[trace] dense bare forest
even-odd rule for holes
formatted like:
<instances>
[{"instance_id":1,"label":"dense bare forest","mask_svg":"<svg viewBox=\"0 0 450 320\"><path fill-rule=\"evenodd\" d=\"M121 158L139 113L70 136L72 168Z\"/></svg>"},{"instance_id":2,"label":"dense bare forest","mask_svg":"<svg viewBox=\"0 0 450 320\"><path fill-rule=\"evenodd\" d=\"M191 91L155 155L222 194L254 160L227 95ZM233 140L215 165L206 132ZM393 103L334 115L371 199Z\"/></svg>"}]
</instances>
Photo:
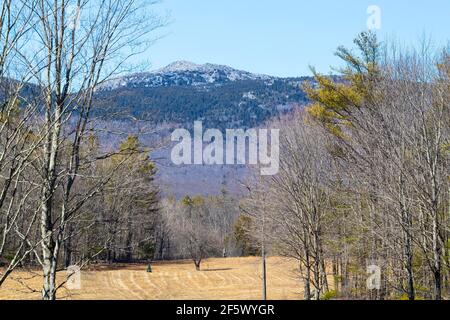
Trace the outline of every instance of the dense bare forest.
<instances>
[{"instance_id":1,"label":"dense bare forest","mask_svg":"<svg viewBox=\"0 0 450 320\"><path fill-rule=\"evenodd\" d=\"M314 72L314 81L305 81L299 92L306 92L310 104L270 121L270 127L281 129L280 171L278 175L249 177L242 183L246 191L240 198L229 194L224 184L222 193L216 196L175 198L162 196L155 180L156 166L148 148L133 134L124 139L117 148L106 147L99 138L102 134L95 125L96 121L104 121L92 107L98 85L129 68L128 59L149 46L148 36L165 22L142 8L151 8L152 1L42 1L2 0L0 17L0 286L18 270L39 270L42 274L42 299L54 300L65 283L57 282L57 273L73 265L83 268L89 264L179 259L190 259L197 270L202 270L202 261L210 257L251 256L283 255L296 261L305 299L357 298L378 299L448 299L450 291L450 54L447 47L434 51L424 40L419 49L398 48L394 43L380 43L374 33L365 32L356 37L354 49L338 48L337 53L344 65L330 76ZM373 288L367 284L369 268L379 268L381 279Z\"/></svg>"},{"instance_id":2,"label":"dense bare forest","mask_svg":"<svg viewBox=\"0 0 450 320\"><path fill-rule=\"evenodd\" d=\"M250 207L259 219L264 217L268 225L265 237L282 253L298 260L305 285L305 298L325 296L364 297L375 299L401 298L412 299L441 299L449 293L449 181L449 143L450 125L449 92L450 61L447 48L438 53L430 51L425 41L419 50L401 50L393 46L381 45L373 33L362 33L355 41L356 51L340 47L336 53L346 64L340 71L342 78L337 82L315 72L315 85L306 84L305 88L312 102L305 110L274 125L285 129L279 174L256 184L250 197ZM369 265L380 268L382 275L379 290L369 290L366 282ZM332 271L337 286L333 289L329 286L326 275L329 267Z\"/></svg>"},{"instance_id":3,"label":"dense bare forest","mask_svg":"<svg viewBox=\"0 0 450 320\"><path fill-rule=\"evenodd\" d=\"M93 95L98 85L124 68L129 57L149 46L142 38L163 24L146 10L153 2L131 1L18 1L4 0L0 12L1 45L0 72L2 98L1 109L1 123L0 194L1 226L0 257L5 269L1 271L0 285L19 266L28 263L41 266L43 274L42 298L54 300L58 289L62 284L56 284L56 274L61 267L76 263L82 266L106 248L111 259L129 257L131 244L139 242L144 252L152 215L156 208L157 189L152 186L153 166L136 137L131 137L123 142L119 150L104 150L98 145L93 127L91 115ZM124 206L128 206L127 215L123 215ZM79 244L94 244L85 246Z\"/></svg>"}]
</instances>

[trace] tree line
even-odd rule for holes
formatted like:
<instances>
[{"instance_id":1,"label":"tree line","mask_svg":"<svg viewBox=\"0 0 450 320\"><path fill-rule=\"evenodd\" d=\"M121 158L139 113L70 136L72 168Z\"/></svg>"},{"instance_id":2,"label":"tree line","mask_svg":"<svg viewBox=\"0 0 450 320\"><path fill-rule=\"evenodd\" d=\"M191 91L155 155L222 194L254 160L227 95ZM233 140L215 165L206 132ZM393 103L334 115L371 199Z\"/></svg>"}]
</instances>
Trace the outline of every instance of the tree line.
<instances>
[{"instance_id":1,"label":"tree line","mask_svg":"<svg viewBox=\"0 0 450 320\"><path fill-rule=\"evenodd\" d=\"M259 178L249 187L250 193L244 207L254 221L267 221L264 237L274 250L298 261L306 299L340 297L383 299L398 298L411 299L441 299L449 295L450 215L450 90L450 56L447 47L436 53L425 40L419 50L401 49L393 44L381 44L374 33L364 31L355 41L356 51L341 47L336 52L344 63L338 80L320 74L313 69L316 83L303 85L311 101L307 108L273 124L285 130L281 142L280 175L263 179ZM367 286L368 270L372 265L380 269L381 277L378 287Z\"/></svg>"},{"instance_id":2,"label":"tree line","mask_svg":"<svg viewBox=\"0 0 450 320\"><path fill-rule=\"evenodd\" d=\"M339 70L340 77L325 76L313 71L315 80L303 87L311 102L307 109L285 115L270 125L282 128L280 173L272 177L255 176L246 183L247 191L241 199L234 199L225 192L215 197L161 198L155 179L156 169L147 149L136 136L130 135L115 148L102 146L96 124L103 114L93 109L97 87L113 76L129 70L129 58L145 49L151 42L149 34L165 23L147 10L154 2L133 0L65 0L45 1L3 0L0 10L0 288L18 267L38 269L42 272L42 299L54 300L64 283L58 282L57 273L70 265L84 266L92 262L110 262L189 258L200 271L203 259L214 256L281 254L296 260L306 299L341 297L444 299L449 294L450 224L450 56L447 47L437 52L424 42L419 50L407 50L379 43L374 33L362 33L355 41L356 51L342 47L336 52L346 65ZM380 288L370 289L367 285L367 267L374 265L381 269Z\"/></svg>"},{"instance_id":3,"label":"tree line","mask_svg":"<svg viewBox=\"0 0 450 320\"><path fill-rule=\"evenodd\" d=\"M84 265L103 251L112 259L130 258L131 247L138 246L145 254L149 240L147 231L154 225L152 216L157 208L157 188L153 185L154 165L136 137L125 139L117 150L106 149L98 142L95 121L91 115L93 107L93 96L99 84L129 68L129 58L146 49L150 43L153 31L165 23L151 12L152 1L127 0L123 1L103 0L97 1L75 0L37 1L3 0L0 6L0 212L0 260L2 267L0 274L0 287L17 267L26 265L39 266L43 274L42 298L52 300L56 298L56 292L65 283L58 283L56 277L58 271L69 264Z\"/></svg>"}]
</instances>

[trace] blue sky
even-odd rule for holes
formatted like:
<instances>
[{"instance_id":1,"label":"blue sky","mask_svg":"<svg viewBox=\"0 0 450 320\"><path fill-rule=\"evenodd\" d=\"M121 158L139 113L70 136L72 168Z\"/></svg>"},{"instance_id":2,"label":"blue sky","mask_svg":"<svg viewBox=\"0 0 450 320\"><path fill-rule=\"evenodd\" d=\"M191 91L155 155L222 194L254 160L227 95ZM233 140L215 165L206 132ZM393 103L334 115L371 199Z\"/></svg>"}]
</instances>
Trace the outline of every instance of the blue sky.
<instances>
[{"instance_id":1,"label":"blue sky","mask_svg":"<svg viewBox=\"0 0 450 320\"><path fill-rule=\"evenodd\" d=\"M352 46L352 40L360 31L365 30L368 17L367 11L368 5L377 5L381 10L381 28L378 32L382 39L387 37L397 39L404 45L413 45L425 34L433 39L435 46L446 44L450 37L450 1L445 0L289 0L164 0L154 8L159 13L169 12L171 23L161 31L165 36L153 45L145 56L151 64L152 69L164 66L176 60L187 60L199 63L218 63L253 72L281 76L309 75L309 65L314 65L320 72L328 72L331 65L336 65L339 61L332 55L338 45Z\"/></svg>"}]
</instances>

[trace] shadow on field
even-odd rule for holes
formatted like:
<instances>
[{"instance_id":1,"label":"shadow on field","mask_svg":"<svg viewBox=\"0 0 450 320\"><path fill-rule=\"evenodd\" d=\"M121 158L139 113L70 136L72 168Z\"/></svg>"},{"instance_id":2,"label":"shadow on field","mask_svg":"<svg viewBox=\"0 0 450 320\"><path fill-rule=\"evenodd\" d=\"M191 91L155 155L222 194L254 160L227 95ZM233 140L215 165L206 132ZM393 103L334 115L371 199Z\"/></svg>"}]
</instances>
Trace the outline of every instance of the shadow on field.
<instances>
[{"instance_id":1,"label":"shadow on field","mask_svg":"<svg viewBox=\"0 0 450 320\"><path fill-rule=\"evenodd\" d=\"M206 272L221 271L226 271L233 270L233 268L217 268L213 269L205 269L200 271Z\"/></svg>"}]
</instances>

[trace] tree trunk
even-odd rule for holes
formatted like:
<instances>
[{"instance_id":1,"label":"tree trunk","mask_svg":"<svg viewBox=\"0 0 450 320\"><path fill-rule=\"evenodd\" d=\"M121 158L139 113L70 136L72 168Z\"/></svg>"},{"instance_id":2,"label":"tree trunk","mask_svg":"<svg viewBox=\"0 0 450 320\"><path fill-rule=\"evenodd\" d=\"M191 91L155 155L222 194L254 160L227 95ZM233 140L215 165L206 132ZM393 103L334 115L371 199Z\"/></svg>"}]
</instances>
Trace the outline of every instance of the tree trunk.
<instances>
[{"instance_id":1,"label":"tree trunk","mask_svg":"<svg viewBox=\"0 0 450 320\"><path fill-rule=\"evenodd\" d=\"M310 269L308 265L306 268L306 275L304 278L304 299L307 300L311 300L311 278Z\"/></svg>"},{"instance_id":2,"label":"tree trunk","mask_svg":"<svg viewBox=\"0 0 450 320\"><path fill-rule=\"evenodd\" d=\"M434 259L433 266L434 288L434 300L442 300L442 274L441 270L442 264L442 253L441 255L442 248L440 244L439 235L439 226L437 209L436 208L434 213L433 228L433 249Z\"/></svg>"},{"instance_id":3,"label":"tree trunk","mask_svg":"<svg viewBox=\"0 0 450 320\"><path fill-rule=\"evenodd\" d=\"M321 268L322 280L322 284L324 292L329 292L329 287L326 270L326 267L324 259L322 257L321 262Z\"/></svg>"},{"instance_id":4,"label":"tree trunk","mask_svg":"<svg viewBox=\"0 0 450 320\"><path fill-rule=\"evenodd\" d=\"M54 261L55 243L53 238L53 234L51 230L51 226L48 212L49 208L45 206L42 211L42 215L41 232L43 236L42 247L43 257L42 261L43 265L43 273L44 281L43 279L42 300L55 300L56 296L55 272L56 270L56 261Z\"/></svg>"},{"instance_id":5,"label":"tree trunk","mask_svg":"<svg viewBox=\"0 0 450 320\"><path fill-rule=\"evenodd\" d=\"M48 130L44 147L44 167L43 165L44 181L42 182L41 205L41 213L40 228L42 240L42 247L43 257L42 257L44 281L42 295L44 300L54 300L56 297L56 271L59 247L55 241L54 236L53 208L53 201L55 193L55 186L57 177L56 170L56 165L59 147L61 128L61 114L64 106L58 101L55 107L55 112L52 119L50 112L52 101L50 89L47 94L47 108L45 116L45 121ZM64 220L59 222L63 224Z\"/></svg>"},{"instance_id":6,"label":"tree trunk","mask_svg":"<svg viewBox=\"0 0 450 320\"><path fill-rule=\"evenodd\" d=\"M262 250L262 297L263 301L266 301L267 299L267 283L266 264L266 260L265 247L263 243Z\"/></svg>"},{"instance_id":7,"label":"tree trunk","mask_svg":"<svg viewBox=\"0 0 450 320\"><path fill-rule=\"evenodd\" d=\"M72 265L72 256L71 237L71 229L69 226L68 235L67 239L64 242L64 250L63 248L64 254L64 266L66 269L70 266Z\"/></svg>"},{"instance_id":8,"label":"tree trunk","mask_svg":"<svg viewBox=\"0 0 450 320\"><path fill-rule=\"evenodd\" d=\"M200 260L194 260L194 264L195 264L196 271L201 271L201 263L202 259L198 259Z\"/></svg>"},{"instance_id":9,"label":"tree trunk","mask_svg":"<svg viewBox=\"0 0 450 320\"><path fill-rule=\"evenodd\" d=\"M406 267L408 275L408 299L411 300L415 300L414 278L413 271L413 258L411 244L411 240L408 235L405 248L406 252L406 263L407 263Z\"/></svg>"}]
</instances>

